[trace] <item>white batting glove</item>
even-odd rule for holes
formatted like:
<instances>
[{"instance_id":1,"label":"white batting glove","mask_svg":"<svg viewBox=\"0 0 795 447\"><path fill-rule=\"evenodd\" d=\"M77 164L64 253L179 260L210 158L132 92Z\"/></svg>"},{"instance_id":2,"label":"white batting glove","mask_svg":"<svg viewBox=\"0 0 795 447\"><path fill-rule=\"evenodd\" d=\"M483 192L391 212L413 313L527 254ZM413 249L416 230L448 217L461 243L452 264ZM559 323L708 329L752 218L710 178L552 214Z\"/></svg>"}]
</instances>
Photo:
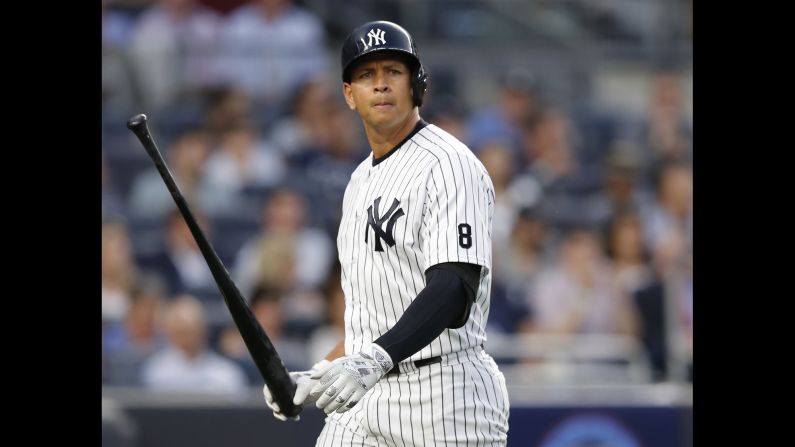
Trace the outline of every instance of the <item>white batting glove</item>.
<instances>
[{"instance_id":1,"label":"white batting glove","mask_svg":"<svg viewBox=\"0 0 795 447\"><path fill-rule=\"evenodd\" d=\"M363 396L393 367L393 363L388 353L376 344L371 344L368 348L356 354L339 358L333 361L330 368L323 373L319 372L314 373L310 378L318 380L311 391L312 395L323 393L317 400L316 406L329 414L335 411L342 413L347 411L354 407Z\"/></svg>"},{"instance_id":2,"label":"white batting glove","mask_svg":"<svg viewBox=\"0 0 795 447\"><path fill-rule=\"evenodd\" d=\"M295 405L307 404L315 402L320 394L311 395L310 391L317 382L317 380L310 377L317 372L322 374L331 367L331 362L324 359L315 364L309 371L292 372L288 374L296 384L296 389L293 401ZM273 412L274 417L285 422L288 418L280 412L280 407L273 399L273 397L267 385L263 386L263 393L266 404ZM296 421L300 420L300 414L289 419Z\"/></svg>"}]
</instances>

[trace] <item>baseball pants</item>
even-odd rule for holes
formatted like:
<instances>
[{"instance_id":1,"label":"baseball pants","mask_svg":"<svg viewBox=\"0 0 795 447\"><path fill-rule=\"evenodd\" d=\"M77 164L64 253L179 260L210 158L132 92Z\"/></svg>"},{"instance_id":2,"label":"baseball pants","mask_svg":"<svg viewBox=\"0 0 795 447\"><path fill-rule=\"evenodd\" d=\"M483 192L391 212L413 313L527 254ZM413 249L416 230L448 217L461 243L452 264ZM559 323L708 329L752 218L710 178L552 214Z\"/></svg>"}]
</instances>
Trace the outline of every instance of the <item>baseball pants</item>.
<instances>
[{"instance_id":1,"label":"baseball pants","mask_svg":"<svg viewBox=\"0 0 795 447\"><path fill-rule=\"evenodd\" d=\"M405 361L398 364L399 373L386 375L369 391L355 407L344 413L334 413L326 419L325 425L316 443L316 447L359 446L489 446L505 446L507 442L509 404L505 380L493 359L480 346L442 356L434 363L416 367L413 362Z\"/></svg>"}]
</instances>

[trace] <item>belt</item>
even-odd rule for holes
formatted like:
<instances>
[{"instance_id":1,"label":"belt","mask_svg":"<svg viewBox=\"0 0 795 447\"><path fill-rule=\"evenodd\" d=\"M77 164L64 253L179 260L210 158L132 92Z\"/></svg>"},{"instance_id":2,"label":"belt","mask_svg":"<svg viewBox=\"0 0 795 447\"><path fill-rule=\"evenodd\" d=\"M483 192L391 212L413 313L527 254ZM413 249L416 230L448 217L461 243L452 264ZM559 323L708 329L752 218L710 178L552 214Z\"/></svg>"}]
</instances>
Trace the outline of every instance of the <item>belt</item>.
<instances>
[{"instance_id":1,"label":"belt","mask_svg":"<svg viewBox=\"0 0 795 447\"><path fill-rule=\"evenodd\" d=\"M442 360L441 356L437 356L425 359L422 359L412 362L416 368L419 368L427 365L436 363L440 363ZM400 374L400 370L398 365L396 365L389 371L388 371L386 375L396 375Z\"/></svg>"}]
</instances>

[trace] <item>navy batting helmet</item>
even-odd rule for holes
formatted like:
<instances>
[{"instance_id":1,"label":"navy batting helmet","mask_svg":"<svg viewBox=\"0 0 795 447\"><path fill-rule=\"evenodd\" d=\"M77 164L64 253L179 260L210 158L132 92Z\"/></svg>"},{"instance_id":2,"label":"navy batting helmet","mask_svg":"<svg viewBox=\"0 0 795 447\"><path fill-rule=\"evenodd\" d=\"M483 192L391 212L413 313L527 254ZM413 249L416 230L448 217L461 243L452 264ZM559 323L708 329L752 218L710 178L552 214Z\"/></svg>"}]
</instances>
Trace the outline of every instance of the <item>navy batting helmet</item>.
<instances>
[{"instance_id":1,"label":"navy batting helmet","mask_svg":"<svg viewBox=\"0 0 795 447\"><path fill-rule=\"evenodd\" d=\"M342 75L343 82L350 82L350 67L353 62L365 55L379 51L389 51L398 52L406 55L411 63L411 82L414 104L418 107L422 105L423 97L427 89L428 75L425 71L419 58L416 46L410 34L402 27L394 23L386 21L375 21L363 24L352 31L344 41L341 56Z\"/></svg>"}]
</instances>

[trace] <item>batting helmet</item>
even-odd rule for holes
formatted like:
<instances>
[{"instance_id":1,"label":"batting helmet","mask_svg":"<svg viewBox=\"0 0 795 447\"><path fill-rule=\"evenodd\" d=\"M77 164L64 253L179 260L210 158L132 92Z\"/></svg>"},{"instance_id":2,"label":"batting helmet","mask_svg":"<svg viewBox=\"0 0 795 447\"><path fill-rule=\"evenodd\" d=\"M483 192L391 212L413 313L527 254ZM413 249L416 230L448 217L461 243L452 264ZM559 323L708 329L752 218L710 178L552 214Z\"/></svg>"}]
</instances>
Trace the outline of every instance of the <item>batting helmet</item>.
<instances>
[{"instance_id":1,"label":"batting helmet","mask_svg":"<svg viewBox=\"0 0 795 447\"><path fill-rule=\"evenodd\" d=\"M423 97L427 89L428 75L425 71L419 58L416 46L410 34L402 27L394 23L386 21L376 21L363 24L352 31L345 40L341 54L342 76L343 82L350 82L350 74L349 69L353 62L365 55L379 51L389 51L398 52L408 56L411 63L411 82L414 104L418 107L422 105Z\"/></svg>"}]
</instances>

